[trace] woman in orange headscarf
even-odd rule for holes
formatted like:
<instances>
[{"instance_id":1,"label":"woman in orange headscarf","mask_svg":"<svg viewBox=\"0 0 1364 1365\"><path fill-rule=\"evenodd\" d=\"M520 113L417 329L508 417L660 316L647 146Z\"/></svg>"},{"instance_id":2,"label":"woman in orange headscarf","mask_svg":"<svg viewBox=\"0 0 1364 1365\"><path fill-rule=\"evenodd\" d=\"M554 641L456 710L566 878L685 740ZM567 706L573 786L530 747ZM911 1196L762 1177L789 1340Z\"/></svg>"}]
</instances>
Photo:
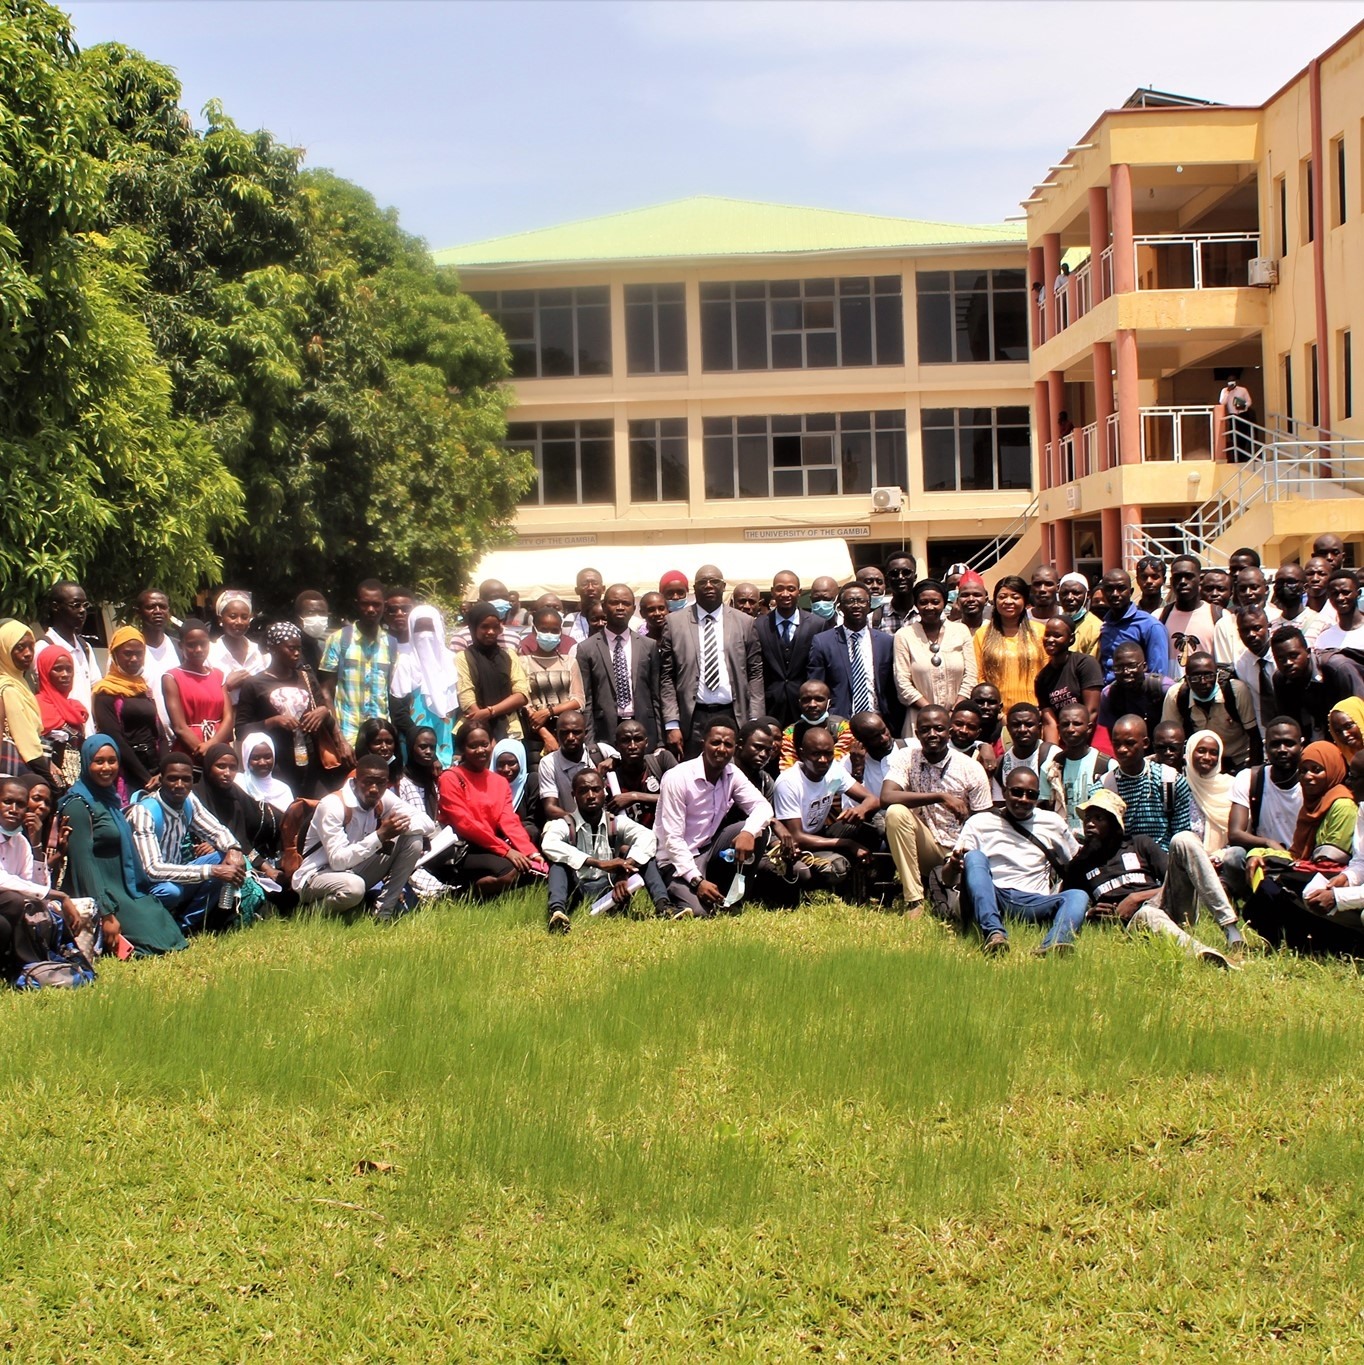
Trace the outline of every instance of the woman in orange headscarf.
<instances>
[{"instance_id":1,"label":"woman in orange headscarf","mask_svg":"<svg viewBox=\"0 0 1364 1365\"><path fill-rule=\"evenodd\" d=\"M1294 858L1345 863L1349 859L1358 808L1351 792L1345 785L1346 764L1335 744L1325 741L1317 741L1305 747L1299 765L1299 777L1303 801L1290 850Z\"/></svg>"},{"instance_id":2,"label":"woman in orange headscarf","mask_svg":"<svg viewBox=\"0 0 1364 1365\"><path fill-rule=\"evenodd\" d=\"M154 788L159 781L159 766L163 757L161 728L154 700L142 672L145 655L145 641L140 632L128 625L115 632L110 642L110 669L93 689L93 714L97 730L113 739L119 749L121 784L129 790Z\"/></svg>"}]
</instances>

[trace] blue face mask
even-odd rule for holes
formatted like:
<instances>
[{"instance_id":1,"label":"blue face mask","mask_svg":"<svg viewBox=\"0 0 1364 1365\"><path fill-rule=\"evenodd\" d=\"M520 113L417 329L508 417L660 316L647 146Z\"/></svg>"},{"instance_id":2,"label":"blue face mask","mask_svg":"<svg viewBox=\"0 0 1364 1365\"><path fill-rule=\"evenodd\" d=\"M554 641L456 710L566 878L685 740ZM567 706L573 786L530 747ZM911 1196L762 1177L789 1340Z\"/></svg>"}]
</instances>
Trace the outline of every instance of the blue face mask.
<instances>
[{"instance_id":1,"label":"blue face mask","mask_svg":"<svg viewBox=\"0 0 1364 1365\"><path fill-rule=\"evenodd\" d=\"M958 590L954 588L947 591L946 600L948 606L954 605L956 603L958 596Z\"/></svg>"},{"instance_id":2,"label":"blue face mask","mask_svg":"<svg viewBox=\"0 0 1364 1365\"><path fill-rule=\"evenodd\" d=\"M536 640L539 647L545 653L557 651L562 638L560 632L550 632L536 631Z\"/></svg>"},{"instance_id":3,"label":"blue face mask","mask_svg":"<svg viewBox=\"0 0 1364 1365\"><path fill-rule=\"evenodd\" d=\"M1077 624L1082 621L1088 611L1087 607L1083 606L1076 611L1069 614L1069 619L1072 623Z\"/></svg>"},{"instance_id":4,"label":"blue face mask","mask_svg":"<svg viewBox=\"0 0 1364 1365\"><path fill-rule=\"evenodd\" d=\"M674 613L685 609L688 604L685 597L677 599L668 599L667 603L669 612Z\"/></svg>"},{"instance_id":5,"label":"blue face mask","mask_svg":"<svg viewBox=\"0 0 1364 1365\"><path fill-rule=\"evenodd\" d=\"M1192 684L1190 684L1189 691L1191 696L1202 705L1207 705L1213 702L1217 694L1217 689L1216 685L1206 694L1202 694L1194 690Z\"/></svg>"},{"instance_id":6,"label":"blue face mask","mask_svg":"<svg viewBox=\"0 0 1364 1365\"><path fill-rule=\"evenodd\" d=\"M830 713L827 708L819 717L811 718L802 714L802 719L809 725L815 726L822 725L826 723Z\"/></svg>"},{"instance_id":7,"label":"blue face mask","mask_svg":"<svg viewBox=\"0 0 1364 1365\"><path fill-rule=\"evenodd\" d=\"M835 613L835 604L833 600L819 600L811 602L811 612L824 619L832 619Z\"/></svg>"},{"instance_id":8,"label":"blue face mask","mask_svg":"<svg viewBox=\"0 0 1364 1365\"><path fill-rule=\"evenodd\" d=\"M511 609L511 604L509 600L505 599L493 599L488 603L493 607L497 614L499 620L505 620L509 614Z\"/></svg>"},{"instance_id":9,"label":"blue face mask","mask_svg":"<svg viewBox=\"0 0 1364 1365\"><path fill-rule=\"evenodd\" d=\"M891 597L886 594L872 595L871 602L871 606L873 610L881 608L887 605L891 601Z\"/></svg>"}]
</instances>

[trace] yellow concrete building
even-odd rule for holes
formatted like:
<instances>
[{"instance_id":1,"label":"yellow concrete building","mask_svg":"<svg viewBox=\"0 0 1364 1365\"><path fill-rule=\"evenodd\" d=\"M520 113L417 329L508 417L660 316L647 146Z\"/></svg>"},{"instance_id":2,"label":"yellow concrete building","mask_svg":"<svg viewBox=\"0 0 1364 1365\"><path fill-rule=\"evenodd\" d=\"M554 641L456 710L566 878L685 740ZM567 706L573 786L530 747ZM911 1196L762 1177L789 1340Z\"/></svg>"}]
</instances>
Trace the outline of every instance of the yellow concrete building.
<instances>
[{"instance_id":1,"label":"yellow concrete building","mask_svg":"<svg viewBox=\"0 0 1364 1365\"><path fill-rule=\"evenodd\" d=\"M1035 557L1036 542L1013 544L1033 517L1036 465L1031 438L1026 252L1021 228L958 226L712 198L697 198L437 252L505 331L513 351L516 395L508 441L536 456L537 480L516 516L517 546L491 560L510 584L572 587L571 566L589 563L641 585L673 565L691 573L708 545L732 582L793 566L805 576L881 561L891 546L910 545L923 572L978 553L989 564L1011 546L1020 563Z\"/></svg>"},{"instance_id":2,"label":"yellow concrete building","mask_svg":"<svg viewBox=\"0 0 1364 1365\"><path fill-rule=\"evenodd\" d=\"M1364 27L1360 24L1259 107L1226 107L1141 91L1124 109L1107 112L1072 145L1024 201L1033 296L1031 368L1040 474L1041 554L1061 567L1091 571L1151 553L1191 552L1215 564L1241 544L1262 548L1269 567L1303 554L1316 533L1332 529L1358 546L1364 535L1364 425L1357 400L1353 332L1364 323ZM1251 413L1231 418L1218 399L1233 373L1251 397Z\"/></svg>"}]
</instances>

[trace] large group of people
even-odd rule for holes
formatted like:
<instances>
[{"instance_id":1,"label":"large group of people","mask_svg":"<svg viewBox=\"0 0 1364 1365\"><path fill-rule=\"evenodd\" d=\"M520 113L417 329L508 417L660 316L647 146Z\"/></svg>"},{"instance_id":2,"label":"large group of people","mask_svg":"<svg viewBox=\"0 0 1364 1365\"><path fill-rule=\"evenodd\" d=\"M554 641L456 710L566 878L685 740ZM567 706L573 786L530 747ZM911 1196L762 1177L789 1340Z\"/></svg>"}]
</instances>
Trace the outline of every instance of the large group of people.
<instances>
[{"instance_id":1,"label":"large group of people","mask_svg":"<svg viewBox=\"0 0 1364 1365\"><path fill-rule=\"evenodd\" d=\"M1064 954L1095 919L1169 937L1203 961L1232 966L1251 930L1275 946L1364 956L1364 580L1347 566L1340 537L1321 534L1309 559L1265 573L1254 550L1239 550L1225 568L1151 556L1092 580L1045 566L987 584L962 564L921 580L913 554L900 550L846 582L779 571L768 584L728 584L718 565L671 572L643 596L585 567L570 605L549 593L526 605L500 581L484 581L456 623L406 589L363 581L342 624L318 591L300 592L288 620L257 613L249 592L229 587L178 621L164 592L144 590L100 658L84 635L90 603L79 583L54 584L40 625L0 622L0 968L21 987L92 980L95 960L180 950L193 936L305 910L389 921L440 898L494 899L517 887L538 888L550 932L569 932L578 913L704 918L754 905L791 909L816 890L916 916L928 910L978 934L987 955L1008 952L1013 921L1045 924L1040 954ZM1221 931L1216 947L1193 936L1202 915Z\"/></svg>"}]
</instances>

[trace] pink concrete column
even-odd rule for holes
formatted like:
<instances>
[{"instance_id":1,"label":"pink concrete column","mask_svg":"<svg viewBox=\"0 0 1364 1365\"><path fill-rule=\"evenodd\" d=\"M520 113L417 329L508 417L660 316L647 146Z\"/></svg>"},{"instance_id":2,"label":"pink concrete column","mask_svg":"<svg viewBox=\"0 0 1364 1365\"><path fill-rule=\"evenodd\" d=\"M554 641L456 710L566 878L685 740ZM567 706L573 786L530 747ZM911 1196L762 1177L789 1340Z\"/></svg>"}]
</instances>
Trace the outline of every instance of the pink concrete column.
<instances>
[{"instance_id":1,"label":"pink concrete column","mask_svg":"<svg viewBox=\"0 0 1364 1365\"><path fill-rule=\"evenodd\" d=\"M1112 205L1113 272L1115 293L1131 292L1135 289L1134 216L1133 191L1130 166L1116 163L1111 169Z\"/></svg>"},{"instance_id":2,"label":"pink concrete column","mask_svg":"<svg viewBox=\"0 0 1364 1365\"><path fill-rule=\"evenodd\" d=\"M1139 403L1139 379L1136 334L1130 329L1120 329L1116 334L1117 405L1120 442L1120 464L1138 464L1141 460L1141 417Z\"/></svg>"},{"instance_id":3,"label":"pink concrete column","mask_svg":"<svg viewBox=\"0 0 1364 1365\"><path fill-rule=\"evenodd\" d=\"M1041 247L1030 247L1028 254L1027 278L1028 282L1028 299L1031 318L1030 329L1034 349L1042 345L1047 338L1044 309L1036 306L1036 292L1034 285L1040 284L1042 288L1042 297L1045 303L1049 286L1045 277L1044 254Z\"/></svg>"},{"instance_id":4,"label":"pink concrete column","mask_svg":"<svg viewBox=\"0 0 1364 1365\"><path fill-rule=\"evenodd\" d=\"M1091 299L1095 306L1104 299L1101 257L1109 243L1109 228L1108 195L1105 187L1091 187L1088 192L1088 210L1091 275Z\"/></svg>"},{"instance_id":5,"label":"pink concrete column","mask_svg":"<svg viewBox=\"0 0 1364 1365\"><path fill-rule=\"evenodd\" d=\"M1054 283L1060 269L1061 253L1059 233L1044 234L1042 241L1043 261L1043 278L1047 336L1054 336L1060 330L1058 300L1054 293Z\"/></svg>"},{"instance_id":6,"label":"pink concrete column","mask_svg":"<svg viewBox=\"0 0 1364 1365\"><path fill-rule=\"evenodd\" d=\"M1064 520L1052 524L1053 533L1049 557L1059 576L1073 571L1074 566L1073 547L1070 521Z\"/></svg>"},{"instance_id":7,"label":"pink concrete column","mask_svg":"<svg viewBox=\"0 0 1364 1365\"><path fill-rule=\"evenodd\" d=\"M1121 517L1119 508L1106 508L1101 511L1101 554L1104 570L1122 566L1123 562L1121 539Z\"/></svg>"},{"instance_id":8,"label":"pink concrete column","mask_svg":"<svg viewBox=\"0 0 1364 1365\"><path fill-rule=\"evenodd\" d=\"M1054 426L1051 413L1048 382L1044 379L1034 382L1034 420L1037 433L1038 449L1039 488L1044 490L1053 486L1052 473L1046 454L1047 446L1053 439Z\"/></svg>"},{"instance_id":9,"label":"pink concrete column","mask_svg":"<svg viewBox=\"0 0 1364 1365\"><path fill-rule=\"evenodd\" d=\"M1092 355L1095 413L1100 468L1108 469L1115 463L1114 452L1108 448L1109 436L1108 418L1114 413L1113 388L1113 349L1110 342L1095 342Z\"/></svg>"}]
</instances>

